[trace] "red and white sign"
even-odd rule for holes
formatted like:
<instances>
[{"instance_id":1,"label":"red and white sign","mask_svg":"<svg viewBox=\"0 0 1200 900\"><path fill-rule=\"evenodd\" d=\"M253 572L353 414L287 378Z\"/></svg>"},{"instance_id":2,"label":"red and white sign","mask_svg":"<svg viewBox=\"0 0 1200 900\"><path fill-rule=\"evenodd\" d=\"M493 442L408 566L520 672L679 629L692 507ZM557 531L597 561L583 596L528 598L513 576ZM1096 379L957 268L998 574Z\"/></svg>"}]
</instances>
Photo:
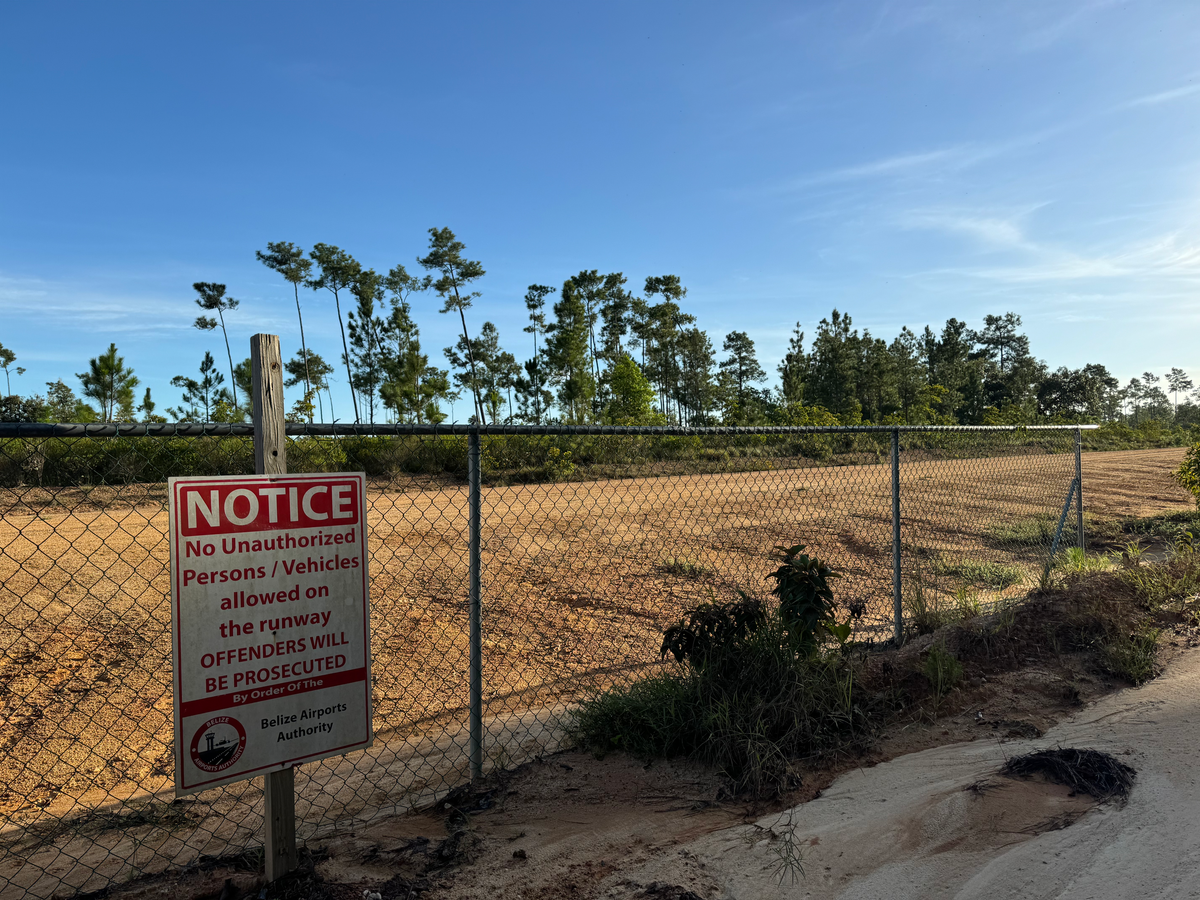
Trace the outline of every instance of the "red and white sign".
<instances>
[{"instance_id":1,"label":"red and white sign","mask_svg":"<svg viewBox=\"0 0 1200 900\"><path fill-rule=\"evenodd\" d=\"M365 477L361 472L339 474L170 478L169 502L174 658L176 793L184 794L368 746L372 741L370 682L369 600L365 530Z\"/></svg>"}]
</instances>

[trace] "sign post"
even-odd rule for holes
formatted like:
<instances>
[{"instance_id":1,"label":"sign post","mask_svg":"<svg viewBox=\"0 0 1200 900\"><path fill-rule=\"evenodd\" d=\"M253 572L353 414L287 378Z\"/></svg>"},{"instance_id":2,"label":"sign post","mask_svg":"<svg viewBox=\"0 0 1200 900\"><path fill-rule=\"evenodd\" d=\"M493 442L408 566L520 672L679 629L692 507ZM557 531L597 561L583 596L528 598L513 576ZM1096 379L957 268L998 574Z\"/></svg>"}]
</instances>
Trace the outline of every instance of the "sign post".
<instances>
[{"instance_id":1,"label":"sign post","mask_svg":"<svg viewBox=\"0 0 1200 900\"><path fill-rule=\"evenodd\" d=\"M296 866L293 766L371 745L369 610L365 522L365 476L361 473L287 475L278 337L258 334L252 340L256 476L170 478L169 491L175 698L176 793L181 795L258 775L265 776L265 875L272 882Z\"/></svg>"}]
</instances>

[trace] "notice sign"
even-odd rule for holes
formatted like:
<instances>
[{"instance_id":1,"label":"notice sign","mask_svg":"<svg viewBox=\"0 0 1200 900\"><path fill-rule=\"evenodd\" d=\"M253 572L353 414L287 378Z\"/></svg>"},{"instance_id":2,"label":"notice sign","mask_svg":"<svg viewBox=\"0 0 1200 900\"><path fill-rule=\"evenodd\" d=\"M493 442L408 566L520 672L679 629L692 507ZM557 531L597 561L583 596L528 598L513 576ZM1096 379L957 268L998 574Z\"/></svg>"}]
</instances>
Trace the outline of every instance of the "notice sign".
<instances>
[{"instance_id":1,"label":"notice sign","mask_svg":"<svg viewBox=\"0 0 1200 900\"><path fill-rule=\"evenodd\" d=\"M363 473L187 478L169 479L169 515L173 613L176 791L183 794L367 746L371 743L369 616Z\"/></svg>"}]
</instances>

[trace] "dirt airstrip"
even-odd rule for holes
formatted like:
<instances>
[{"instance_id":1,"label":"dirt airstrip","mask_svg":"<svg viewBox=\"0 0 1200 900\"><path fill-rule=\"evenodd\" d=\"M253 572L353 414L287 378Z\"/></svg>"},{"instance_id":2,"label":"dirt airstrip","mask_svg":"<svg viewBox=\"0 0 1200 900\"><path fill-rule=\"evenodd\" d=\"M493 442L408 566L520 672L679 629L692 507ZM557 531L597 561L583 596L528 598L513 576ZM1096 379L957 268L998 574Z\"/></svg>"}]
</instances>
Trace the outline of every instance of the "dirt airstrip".
<instances>
[{"instance_id":1,"label":"dirt airstrip","mask_svg":"<svg viewBox=\"0 0 1200 900\"><path fill-rule=\"evenodd\" d=\"M67 886L82 889L253 844L261 824L261 795L251 782L208 793L194 804L150 812L126 851L96 839L98 817L121 817L169 800L173 767L165 486L132 485L79 491L2 490L6 511L0 525L0 814L0 880L46 896ZM555 749L561 736L554 725L560 705L654 664L662 627L689 604L740 588L760 592L774 545L804 542L845 573L838 596L867 602L863 633L887 634L891 576L890 481L886 464L487 488L484 493L485 704L491 733L489 769ZM301 814L309 832L357 817L367 819L433 795L462 777L467 663L465 488L417 490L398 482L371 485L370 539L377 746L352 758L307 766L298 778ZM1075 467L1072 456L1037 456L905 463L903 474L903 545L930 591L948 595L962 586L963 561L1014 566L1021 578L1009 585L970 585L986 601L1027 591L1045 550L1022 542L1011 523L1056 520ZM1085 507L1095 517L1139 516L1189 508L1191 500L1169 479L1182 450L1084 454Z\"/></svg>"}]
</instances>

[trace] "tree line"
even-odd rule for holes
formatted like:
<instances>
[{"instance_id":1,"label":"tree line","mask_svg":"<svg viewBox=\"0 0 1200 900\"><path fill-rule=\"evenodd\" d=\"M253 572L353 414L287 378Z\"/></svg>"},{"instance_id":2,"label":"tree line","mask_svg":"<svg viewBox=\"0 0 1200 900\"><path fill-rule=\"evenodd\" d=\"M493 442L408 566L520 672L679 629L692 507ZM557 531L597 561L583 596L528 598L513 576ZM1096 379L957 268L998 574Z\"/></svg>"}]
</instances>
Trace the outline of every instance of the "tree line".
<instances>
[{"instance_id":1,"label":"tree line","mask_svg":"<svg viewBox=\"0 0 1200 900\"><path fill-rule=\"evenodd\" d=\"M753 341L744 331L730 331L717 344L685 307L687 290L677 275L649 276L637 292L623 273L583 270L556 287L532 283L523 298L528 319L518 356L503 348L496 324L468 319L485 270L449 228L432 228L418 276L399 263L385 273L366 267L338 246L319 243L307 251L290 242L269 242L255 257L293 287L302 346L285 364L285 385L303 390L288 416L294 421L440 423L455 400L469 399L473 423L738 425L871 424L1025 424L1067 422L1200 424L1200 399L1188 374L1175 367L1162 377L1149 371L1123 386L1100 363L1053 369L1033 356L1017 313L987 315L978 329L952 317L937 331L927 325L919 334L905 327L890 341L854 327L851 316L836 309L818 323L810 341L798 322L777 370L780 383L770 388ZM63 381L48 382L45 394L13 395L10 374L23 375L14 352L0 345L7 394L0 402L0 421L244 421L249 417L250 360L233 361L227 320L241 305L220 282L195 282L196 330L221 333L226 352L224 365L206 348L196 371L171 378L180 399L161 416L148 388L138 396L139 380L113 343L77 375L82 397ZM307 346L300 288L332 298L342 350L337 368ZM454 316L462 332L442 353L447 367L440 367L422 347L413 305L430 293L441 301L440 313ZM344 369L353 408L338 415L329 380Z\"/></svg>"}]
</instances>

